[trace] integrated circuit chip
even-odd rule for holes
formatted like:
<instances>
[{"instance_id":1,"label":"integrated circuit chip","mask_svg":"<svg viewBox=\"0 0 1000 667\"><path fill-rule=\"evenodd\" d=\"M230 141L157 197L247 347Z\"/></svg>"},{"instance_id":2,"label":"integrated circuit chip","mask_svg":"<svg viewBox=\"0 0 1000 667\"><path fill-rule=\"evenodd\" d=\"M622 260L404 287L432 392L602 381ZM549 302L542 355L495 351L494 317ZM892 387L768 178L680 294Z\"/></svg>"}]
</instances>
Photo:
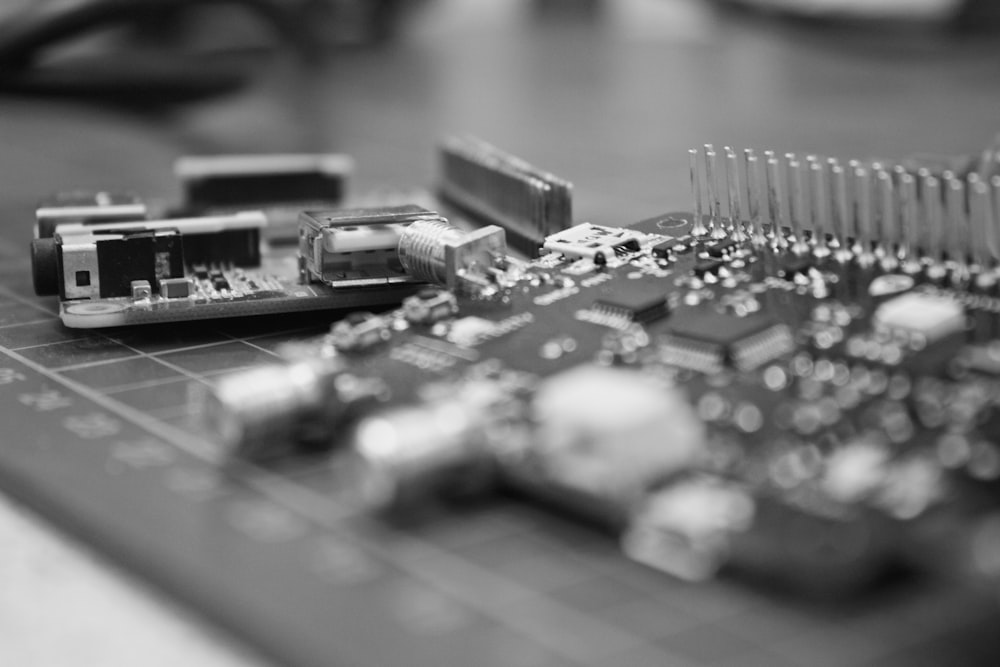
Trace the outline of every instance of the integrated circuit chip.
<instances>
[{"instance_id":1,"label":"integrated circuit chip","mask_svg":"<svg viewBox=\"0 0 1000 667\"><path fill-rule=\"evenodd\" d=\"M596 309L643 324L658 320L666 316L668 312L667 299L660 287L651 287L643 288L628 286L630 289L612 290L607 290L605 295L597 299L594 305Z\"/></svg>"},{"instance_id":2,"label":"integrated circuit chip","mask_svg":"<svg viewBox=\"0 0 1000 667\"><path fill-rule=\"evenodd\" d=\"M729 365L743 371L751 370L792 350L794 346L792 333L788 326L760 313L741 317L723 313L707 308L693 308L677 311L661 346L661 359L668 363L706 373L716 373Z\"/></svg>"},{"instance_id":3,"label":"integrated circuit chip","mask_svg":"<svg viewBox=\"0 0 1000 667\"><path fill-rule=\"evenodd\" d=\"M907 335L921 337L929 344L941 340L950 335L964 331L966 324L965 311L960 303L947 297L915 293L907 293L885 302L878 307L874 314L874 322L876 327Z\"/></svg>"},{"instance_id":4,"label":"integrated circuit chip","mask_svg":"<svg viewBox=\"0 0 1000 667\"><path fill-rule=\"evenodd\" d=\"M639 251L641 247L640 239L641 235L626 229L600 226L589 223L582 223L571 228L546 237L543 247L547 251L558 253L572 259L589 258L596 264L604 264L609 259L622 254Z\"/></svg>"}]
</instances>

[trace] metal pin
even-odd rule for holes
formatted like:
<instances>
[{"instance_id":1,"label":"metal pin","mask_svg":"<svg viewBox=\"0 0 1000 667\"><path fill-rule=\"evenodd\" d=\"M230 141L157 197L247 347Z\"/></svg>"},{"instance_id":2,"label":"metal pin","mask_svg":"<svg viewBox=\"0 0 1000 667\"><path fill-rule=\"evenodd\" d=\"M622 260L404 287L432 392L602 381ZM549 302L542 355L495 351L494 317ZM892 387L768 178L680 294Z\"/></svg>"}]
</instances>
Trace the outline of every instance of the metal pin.
<instances>
[{"instance_id":1,"label":"metal pin","mask_svg":"<svg viewBox=\"0 0 1000 667\"><path fill-rule=\"evenodd\" d=\"M725 238L726 234L722 223L721 208L721 201L718 190L717 171L717 155L712 144L705 144L704 147L707 189L710 221L710 235L714 238Z\"/></svg>"},{"instance_id":2,"label":"metal pin","mask_svg":"<svg viewBox=\"0 0 1000 667\"><path fill-rule=\"evenodd\" d=\"M899 225L897 211L895 190L891 175L885 169L876 173L876 183L878 198L878 208L879 224L878 233L879 239L878 244L886 258L894 260L897 247L899 234Z\"/></svg>"},{"instance_id":3,"label":"metal pin","mask_svg":"<svg viewBox=\"0 0 1000 667\"><path fill-rule=\"evenodd\" d=\"M782 207L782 187L778 161L773 152L768 150L765 155L771 154L767 160L765 173L767 185L769 206L771 222L770 239L775 247L783 249L787 247L788 243L784 231L784 221Z\"/></svg>"},{"instance_id":4,"label":"metal pin","mask_svg":"<svg viewBox=\"0 0 1000 667\"><path fill-rule=\"evenodd\" d=\"M1000 175L992 177L990 181L990 192L991 198L990 215L987 227L987 245L990 255L996 264L1000 261Z\"/></svg>"},{"instance_id":5,"label":"metal pin","mask_svg":"<svg viewBox=\"0 0 1000 667\"><path fill-rule=\"evenodd\" d=\"M828 175L824 165L817 161L812 161L810 165L811 182L810 195L812 207L814 254L820 257L828 256L830 252L827 241L827 236L830 229L830 199L828 195Z\"/></svg>"},{"instance_id":6,"label":"metal pin","mask_svg":"<svg viewBox=\"0 0 1000 667\"><path fill-rule=\"evenodd\" d=\"M762 245L766 243L760 212L761 197L759 165L758 158L750 148L744 151L745 160L749 215L751 227L751 240L754 245Z\"/></svg>"},{"instance_id":7,"label":"metal pin","mask_svg":"<svg viewBox=\"0 0 1000 667\"><path fill-rule=\"evenodd\" d=\"M802 206L801 211L801 221L800 225L803 231L803 241L807 248L816 244L818 217L817 203L812 181L813 177L812 168L820 159L815 155L807 155L804 162L801 166L801 180L800 197Z\"/></svg>"},{"instance_id":8,"label":"metal pin","mask_svg":"<svg viewBox=\"0 0 1000 667\"><path fill-rule=\"evenodd\" d=\"M857 167L853 173L853 187L855 228L856 232L855 239L856 250L863 258L867 258L871 255L873 233L871 180L868 170L862 167Z\"/></svg>"},{"instance_id":9,"label":"metal pin","mask_svg":"<svg viewBox=\"0 0 1000 667\"><path fill-rule=\"evenodd\" d=\"M969 242L971 246L969 254L974 265L981 269L985 269L988 265L989 256L988 247L988 230L990 225L991 207L989 188L975 172L968 176L967 182L969 203L969 212L971 231Z\"/></svg>"},{"instance_id":10,"label":"metal pin","mask_svg":"<svg viewBox=\"0 0 1000 667\"><path fill-rule=\"evenodd\" d=\"M805 229L808 233L809 238L808 242L815 246L817 242L817 227L819 223L819 216L820 202L817 201L814 182L815 178L821 178L825 175L822 171L818 176L814 174L813 166L820 163L820 158L815 155L807 155L805 159L803 179L804 177L803 201L804 205Z\"/></svg>"},{"instance_id":11,"label":"metal pin","mask_svg":"<svg viewBox=\"0 0 1000 667\"><path fill-rule=\"evenodd\" d=\"M792 250L797 254L803 254L809 251L809 247L805 239L805 233L803 217L804 208L802 196L803 192L802 165L793 154L786 154L786 174L788 191L789 213L788 217L794 239Z\"/></svg>"},{"instance_id":12,"label":"metal pin","mask_svg":"<svg viewBox=\"0 0 1000 667\"><path fill-rule=\"evenodd\" d=\"M944 226L940 186L940 182L935 176L927 175L921 180L925 225L925 234L923 246L924 254L933 261L939 260L944 247Z\"/></svg>"},{"instance_id":13,"label":"metal pin","mask_svg":"<svg viewBox=\"0 0 1000 667\"><path fill-rule=\"evenodd\" d=\"M961 265L967 264L968 259L966 250L969 240L969 223L965 205L966 201L965 183L954 177L947 181L945 193L945 201L947 216L947 249L949 259Z\"/></svg>"},{"instance_id":14,"label":"metal pin","mask_svg":"<svg viewBox=\"0 0 1000 667\"><path fill-rule=\"evenodd\" d=\"M786 200L787 212L786 219L791 232L795 233L800 215L800 199L799 195L800 191L799 184L796 177L796 172L798 168L798 161L796 155L792 153L786 153L784 156L784 176L786 189L785 192L787 196Z\"/></svg>"},{"instance_id":15,"label":"metal pin","mask_svg":"<svg viewBox=\"0 0 1000 667\"><path fill-rule=\"evenodd\" d=\"M731 147L727 146L724 148L725 158L725 168L728 190L730 232L734 241L741 242L746 241L746 235L744 231L743 216L741 201L741 192L739 178L739 166L736 153Z\"/></svg>"},{"instance_id":16,"label":"metal pin","mask_svg":"<svg viewBox=\"0 0 1000 667\"><path fill-rule=\"evenodd\" d=\"M847 182L848 212L849 236L851 240L851 244L852 251L856 254L860 251L859 230L859 213L856 190L855 173L859 168L864 168L861 162L856 160L849 160L847 168L845 172L845 177Z\"/></svg>"},{"instance_id":17,"label":"metal pin","mask_svg":"<svg viewBox=\"0 0 1000 667\"><path fill-rule=\"evenodd\" d=\"M774 190L776 188L777 180L772 181L770 170L770 161L776 157L774 151L764 150L762 166L764 170L765 188L767 191L767 218L769 226L766 236L770 239L774 238L776 226L775 204L776 196Z\"/></svg>"},{"instance_id":18,"label":"metal pin","mask_svg":"<svg viewBox=\"0 0 1000 667\"><path fill-rule=\"evenodd\" d=\"M851 246L852 222L848 196L847 178L843 167L835 160L831 159L828 163L830 168L832 184L831 202L833 206L833 223L838 246L837 257L838 261L848 261L851 256Z\"/></svg>"},{"instance_id":19,"label":"metal pin","mask_svg":"<svg viewBox=\"0 0 1000 667\"><path fill-rule=\"evenodd\" d=\"M1000 159L1000 154L993 146L987 148L982 152L976 165L978 171L974 171L969 175L976 175L988 179L990 176L994 167Z\"/></svg>"},{"instance_id":20,"label":"metal pin","mask_svg":"<svg viewBox=\"0 0 1000 667\"><path fill-rule=\"evenodd\" d=\"M704 236L708 234L708 230L704 224L704 214L702 192L702 181L698 163L698 152L694 149L688 150L690 178L694 205L694 218L690 233L692 236Z\"/></svg>"},{"instance_id":21,"label":"metal pin","mask_svg":"<svg viewBox=\"0 0 1000 667\"><path fill-rule=\"evenodd\" d=\"M920 231L919 207L917 193L917 182L911 174L903 172L899 177L900 211L903 236L900 251L900 255L905 259L904 268L907 272L916 273L919 269L919 260Z\"/></svg>"}]
</instances>

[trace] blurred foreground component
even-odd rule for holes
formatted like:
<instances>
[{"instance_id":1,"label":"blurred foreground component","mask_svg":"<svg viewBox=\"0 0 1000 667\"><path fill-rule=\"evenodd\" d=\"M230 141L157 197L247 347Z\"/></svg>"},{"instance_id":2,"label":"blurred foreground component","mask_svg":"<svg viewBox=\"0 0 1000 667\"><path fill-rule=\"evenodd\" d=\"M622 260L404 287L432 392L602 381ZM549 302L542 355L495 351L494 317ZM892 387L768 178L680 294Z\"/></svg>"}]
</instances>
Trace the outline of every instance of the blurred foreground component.
<instances>
[{"instance_id":1,"label":"blurred foreground component","mask_svg":"<svg viewBox=\"0 0 1000 667\"><path fill-rule=\"evenodd\" d=\"M324 446L344 428L354 412L362 406L383 396L386 386L377 379L364 379L347 372L336 359L293 358L287 362L268 365L228 376L217 383L213 389L199 396L200 412L226 452L232 455L250 458L268 457L288 450L290 445Z\"/></svg>"},{"instance_id":2,"label":"blurred foreground component","mask_svg":"<svg viewBox=\"0 0 1000 667\"><path fill-rule=\"evenodd\" d=\"M354 433L353 448L363 463L360 483L367 501L376 509L404 511L425 496L465 485L472 470L496 470L497 481L562 508L613 526L619 524L633 502L651 483L696 463L702 451L703 427L681 396L628 370L583 365L534 384L499 375L467 380L426 402L377 413L361 422Z\"/></svg>"}]
</instances>

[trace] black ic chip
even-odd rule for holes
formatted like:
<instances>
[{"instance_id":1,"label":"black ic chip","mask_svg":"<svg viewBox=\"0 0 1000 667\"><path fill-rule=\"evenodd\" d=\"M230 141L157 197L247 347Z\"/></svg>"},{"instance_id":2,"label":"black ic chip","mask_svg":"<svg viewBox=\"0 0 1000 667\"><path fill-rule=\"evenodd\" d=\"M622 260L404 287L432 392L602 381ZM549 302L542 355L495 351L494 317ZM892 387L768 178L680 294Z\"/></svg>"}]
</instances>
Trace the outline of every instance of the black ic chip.
<instances>
[{"instance_id":1,"label":"black ic chip","mask_svg":"<svg viewBox=\"0 0 1000 667\"><path fill-rule=\"evenodd\" d=\"M705 372L717 372L728 365L744 371L753 369L793 349L794 341L789 327L767 315L759 313L741 317L719 312L711 308L702 307L681 310L676 313L663 342L663 351L665 359L673 364Z\"/></svg>"},{"instance_id":2,"label":"black ic chip","mask_svg":"<svg viewBox=\"0 0 1000 667\"><path fill-rule=\"evenodd\" d=\"M718 258L723 258L733 253L738 247L738 243L730 238L713 244L708 247L708 253L711 257Z\"/></svg>"},{"instance_id":3,"label":"black ic chip","mask_svg":"<svg viewBox=\"0 0 1000 667\"><path fill-rule=\"evenodd\" d=\"M693 269L694 275L702 280L708 274L716 274L724 264L721 260L713 259L702 259L697 262Z\"/></svg>"},{"instance_id":4,"label":"black ic chip","mask_svg":"<svg viewBox=\"0 0 1000 667\"><path fill-rule=\"evenodd\" d=\"M639 323L650 323L668 315L667 298L659 288L648 285L644 286L638 284L632 289L615 290L596 300L594 305L598 309L622 316Z\"/></svg>"},{"instance_id":5,"label":"black ic chip","mask_svg":"<svg viewBox=\"0 0 1000 667\"><path fill-rule=\"evenodd\" d=\"M663 259L668 259L671 252L675 252L679 245L683 245L675 239L668 239L655 245L650 249L654 258Z\"/></svg>"}]
</instances>

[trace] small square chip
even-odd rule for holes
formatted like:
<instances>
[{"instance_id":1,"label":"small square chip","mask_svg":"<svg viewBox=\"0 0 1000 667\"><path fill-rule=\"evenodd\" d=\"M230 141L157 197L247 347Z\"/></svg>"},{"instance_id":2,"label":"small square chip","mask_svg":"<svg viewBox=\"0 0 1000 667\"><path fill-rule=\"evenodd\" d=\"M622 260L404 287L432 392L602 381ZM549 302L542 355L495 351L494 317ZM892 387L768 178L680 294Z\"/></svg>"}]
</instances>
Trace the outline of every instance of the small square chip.
<instances>
[{"instance_id":1,"label":"small square chip","mask_svg":"<svg viewBox=\"0 0 1000 667\"><path fill-rule=\"evenodd\" d=\"M722 313L710 308L701 307L681 310L675 313L674 318L663 341L661 352L663 360L671 364L707 373L720 372L725 366L732 366L742 371L751 370L792 350L795 346L792 333L788 326L764 314L754 314L743 317Z\"/></svg>"},{"instance_id":2,"label":"small square chip","mask_svg":"<svg viewBox=\"0 0 1000 667\"><path fill-rule=\"evenodd\" d=\"M655 321L666 316L669 311L665 294L657 287L643 286L639 283L633 286L627 285L625 289L618 289L613 292L609 290L607 294L595 300L594 306L597 310L601 310L643 324Z\"/></svg>"},{"instance_id":3,"label":"small square chip","mask_svg":"<svg viewBox=\"0 0 1000 667\"><path fill-rule=\"evenodd\" d=\"M161 296L168 299L187 298L191 292L191 283L189 279L185 278L164 278L159 281L159 288Z\"/></svg>"}]
</instances>

